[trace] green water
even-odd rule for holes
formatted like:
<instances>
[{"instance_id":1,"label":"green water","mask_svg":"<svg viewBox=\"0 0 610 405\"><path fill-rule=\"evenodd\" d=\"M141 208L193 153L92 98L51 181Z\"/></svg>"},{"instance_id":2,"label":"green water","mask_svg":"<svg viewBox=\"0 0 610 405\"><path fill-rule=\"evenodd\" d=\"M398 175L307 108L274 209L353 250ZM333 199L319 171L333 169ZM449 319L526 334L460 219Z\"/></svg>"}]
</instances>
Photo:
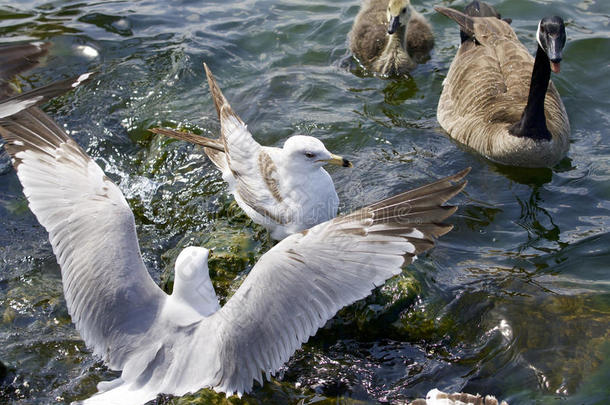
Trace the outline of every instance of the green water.
<instances>
[{"instance_id":1,"label":"green water","mask_svg":"<svg viewBox=\"0 0 610 405\"><path fill-rule=\"evenodd\" d=\"M559 14L566 19L568 37L561 74L554 77L573 126L569 156L551 170L517 169L495 165L448 139L434 117L442 83L458 44L458 30L447 18L434 14L429 0L414 0L412 5L432 22L437 42L430 62L417 68L409 79L384 80L366 75L350 63L346 38L359 7L358 0L210 1L39 1L0 2L0 35L6 40L45 39L55 44L47 64L21 79L26 88L89 70L99 70L97 81L44 107L87 151L122 189L135 213L144 259L154 278L165 286L179 248L195 243L217 248L211 274L222 301L234 291L257 258L270 246L266 235L234 207L219 174L199 149L150 135L146 130L154 125L181 125L215 137L218 125L201 66L206 60L231 103L261 143L275 145L296 132L321 138L330 150L354 161L355 169L330 168L344 212L471 165L468 189L455 200L462 207L450 220L456 228L440 240L437 247L368 298L345 309L292 357L275 380L234 403L265 404L397 403L424 395L430 388L492 393L514 404L610 404L610 114L610 3L606 0L509 0L492 2L505 17L511 17L518 35L532 52L537 21L542 15ZM98 381L117 377L89 353L67 315L59 271L45 233L28 209L20 185L5 156L0 158L0 362L0 403L23 404L62 403L91 396ZM183 399L160 398L159 403L222 403L224 397L205 391ZM87 58L77 46L95 47L99 55ZM443 1L443 5L463 7L466 1Z\"/></svg>"}]
</instances>

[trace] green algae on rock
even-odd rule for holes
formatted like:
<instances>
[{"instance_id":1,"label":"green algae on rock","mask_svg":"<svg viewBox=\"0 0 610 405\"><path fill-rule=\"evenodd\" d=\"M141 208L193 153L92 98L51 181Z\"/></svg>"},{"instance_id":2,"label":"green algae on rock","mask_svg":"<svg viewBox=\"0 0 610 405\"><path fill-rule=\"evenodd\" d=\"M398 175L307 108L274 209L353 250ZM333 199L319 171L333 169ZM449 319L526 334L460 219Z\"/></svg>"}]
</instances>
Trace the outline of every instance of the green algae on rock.
<instances>
[{"instance_id":1,"label":"green algae on rock","mask_svg":"<svg viewBox=\"0 0 610 405\"><path fill-rule=\"evenodd\" d=\"M334 341L339 338L356 337L360 340L369 340L379 338L386 338L399 337L400 332L396 327L396 322L413 304L421 292L421 285L414 275L404 270L403 273L396 276L387 281L383 286L376 289L368 297L340 310L335 317L328 322L326 327L318 331L317 335L311 339L316 342Z\"/></svg>"}]
</instances>

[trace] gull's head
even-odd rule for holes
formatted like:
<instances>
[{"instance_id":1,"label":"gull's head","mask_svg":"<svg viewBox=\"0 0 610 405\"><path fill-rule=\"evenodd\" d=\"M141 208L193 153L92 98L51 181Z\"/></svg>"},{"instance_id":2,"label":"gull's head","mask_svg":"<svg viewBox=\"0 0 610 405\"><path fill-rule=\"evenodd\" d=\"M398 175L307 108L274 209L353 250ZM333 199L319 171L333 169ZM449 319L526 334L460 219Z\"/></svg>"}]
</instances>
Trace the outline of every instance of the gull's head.
<instances>
[{"instance_id":1,"label":"gull's head","mask_svg":"<svg viewBox=\"0 0 610 405\"><path fill-rule=\"evenodd\" d=\"M283 145L284 157L289 165L294 166L298 166L304 168L318 168L330 163L345 167L353 167L352 163L348 160L342 157L329 152L321 141L311 136L296 135L287 139Z\"/></svg>"},{"instance_id":2,"label":"gull's head","mask_svg":"<svg viewBox=\"0 0 610 405\"><path fill-rule=\"evenodd\" d=\"M203 316L209 316L220 308L209 274L208 259L210 252L209 250L201 247L187 247L181 251L176 260L173 292L168 302L168 309L172 319L182 325L191 323Z\"/></svg>"},{"instance_id":3,"label":"gull's head","mask_svg":"<svg viewBox=\"0 0 610 405\"><path fill-rule=\"evenodd\" d=\"M562 52L566 42L565 24L562 18L558 16L544 17L539 23L536 36L537 38L537 42L547 55L550 61L551 68L554 73L560 73L560 63L562 59Z\"/></svg>"},{"instance_id":4,"label":"gull's head","mask_svg":"<svg viewBox=\"0 0 610 405\"><path fill-rule=\"evenodd\" d=\"M391 35L395 33L398 30L399 26L406 26L411 16L410 0L390 0L387 11L388 25L388 34Z\"/></svg>"},{"instance_id":5,"label":"gull's head","mask_svg":"<svg viewBox=\"0 0 610 405\"><path fill-rule=\"evenodd\" d=\"M183 249L176 259L175 268L175 283L179 280L182 281L187 282L199 279L202 277L209 278L208 262L209 250L202 247L191 246Z\"/></svg>"}]
</instances>

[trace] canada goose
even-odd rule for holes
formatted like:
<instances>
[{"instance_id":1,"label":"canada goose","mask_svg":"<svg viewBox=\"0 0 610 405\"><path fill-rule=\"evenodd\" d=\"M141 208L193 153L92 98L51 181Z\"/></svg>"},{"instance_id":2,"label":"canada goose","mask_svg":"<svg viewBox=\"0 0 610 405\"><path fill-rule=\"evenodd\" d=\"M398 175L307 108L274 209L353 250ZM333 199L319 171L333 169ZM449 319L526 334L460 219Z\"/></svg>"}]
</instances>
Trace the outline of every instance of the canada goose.
<instances>
[{"instance_id":1,"label":"canada goose","mask_svg":"<svg viewBox=\"0 0 610 405\"><path fill-rule=\"evenodd\" d=\"M157 286L142 260L132 211L120 190L73 139L49 117L31 106L30 99L20 99L11 107L15 114L0 119L0 130L32 212L49 233L49 238L60 267L66 304L72 320L88 347L113 370L121 370L120 378L98 383L98 393L81 403L88 405L138 405L153 400L161 393L181 396L205 388L240 396L252 389L255 380L263 385L264 377L277 372L299 347L343 307L365 297L391 277L398 274L421 253L433 247L436 238L450 231L453 226L441 223L457 209L443 204L464 189L467 170L365 207L351 214L335 218L284 239L261 257L232 297L221 308L209 276L208 249L189 245L176 259L174 291L169 296Z\"/></svg>"},{"instance_id":2,"label":"canada goose","mask_svg":"<svg viewBox=\"0 0 610 405\"><path fill-rule=\"evenodd\" d=\"M280 240L293 233L302 231L336 216L339 201L332 179L323 167L326 163L352 168L351 162L340 156L330 153L321 141L311 136L295 135L287 139L282 148L262 146L255 141L245 124L233 110L224 96L209 68L204 64L209 86L220 122L221 130L220 139L213 139L165 128L155 128L150 131L204 146L204 151L221 172L238 204L252 220L268 229L273 239Z\"/></svg>"},{"instance_id":3,"label":"canada goose","mask_svg":"<svg viewBox=\"0 0 610 405\"><path fill-rule=\"evenodd\" d=\"M528 167L547 167L555 165L568 152L570 127L565 108L557 91L550 79L551 70L558 74L566 37L564 23L560 17L545 17L539 23L536 37L538 44L535 61L508 23L495 17L471 17L450 8L434 7L437 11L456 21L464 32L475 40L462 43L451 65L445 80L437 111L438 121L451 137L477 151L492 160L503 164Z\"/></svg>"},{"instance_id":4,"label":"canada goose","mask_svg":"<svg viewBox=\"0 0 610 405\"><path fill-rule=\"evenodd\" d=\"M408 73L419 63L425 63L434 44L434 39L431 27L424 17L413 9L409 0L364 0L353 26L349 36L350 48L355 57L368 69L383 75L400 75Z\"/></svg>"}]
</instances>

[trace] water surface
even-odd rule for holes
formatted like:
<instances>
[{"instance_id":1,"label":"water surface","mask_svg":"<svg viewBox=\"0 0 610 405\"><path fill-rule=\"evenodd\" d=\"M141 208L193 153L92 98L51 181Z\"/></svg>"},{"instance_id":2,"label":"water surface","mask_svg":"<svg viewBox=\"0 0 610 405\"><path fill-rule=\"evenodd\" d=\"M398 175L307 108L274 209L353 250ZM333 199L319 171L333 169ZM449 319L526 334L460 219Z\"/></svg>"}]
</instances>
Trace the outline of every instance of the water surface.
<instances>
[{"instance_id":1,"label":"water surface","mask_svg":"<svg viewBox=\"0 0 610 405\"><path fill-rule=\"evenodd\" d=\"M152 135L146 129L156 125L182 126L215 137L219 127L203 73L202 61L210 66L230 102L261 144L278 145L295 132L322 138L329 149L354 161L355 169L330 168L345 211L472 166L467 190L455 200L462 207L450 221L456 226L436 248L368 298L345 309L293 356L274 380L236 403L336 403L396 403L424 395L430 388L492 393L514 404L606 404L610 396L610 154L610 81L610 3L605 0L517 0L491 1L505 17L511 17L518 36L533 53L536 25L541 16L555 13L566 18L568 37L561 74L552 77L566 105L572 128L569 156L552 169L519 169L495 165L447 138L434 118L442 83L458 44L458 29L450 20L433 12L431 0L413 0L414 7L432 21L437 41L431 60L404 79L382 79L368 75L350 62L346 38L359 7L358 0L138 1L0 1L0 34L4 41L43 39L54 43L47 64L21 78L24 89L90 70L99 70L98 80L44 107L86 150L121 188L135 213L143 256L154 278L163 283L180 248L194 243L215 248L219 255L212 265L213 282L223 302L237 287L257 258L270 246L264 231L246 219L231 201L221 177L199 149ZM19 183L5 156L0 159L0 362L0 403L22 404L63 403L91 396L98 381L117 377L89 353L70 320L62 294L61 277L46 234L28 209ZM160 398L158 403L220 403L223 397L205 390L185 399ZM466 0L441 2L462 9Z\"/></svg>"}]
</instances>

